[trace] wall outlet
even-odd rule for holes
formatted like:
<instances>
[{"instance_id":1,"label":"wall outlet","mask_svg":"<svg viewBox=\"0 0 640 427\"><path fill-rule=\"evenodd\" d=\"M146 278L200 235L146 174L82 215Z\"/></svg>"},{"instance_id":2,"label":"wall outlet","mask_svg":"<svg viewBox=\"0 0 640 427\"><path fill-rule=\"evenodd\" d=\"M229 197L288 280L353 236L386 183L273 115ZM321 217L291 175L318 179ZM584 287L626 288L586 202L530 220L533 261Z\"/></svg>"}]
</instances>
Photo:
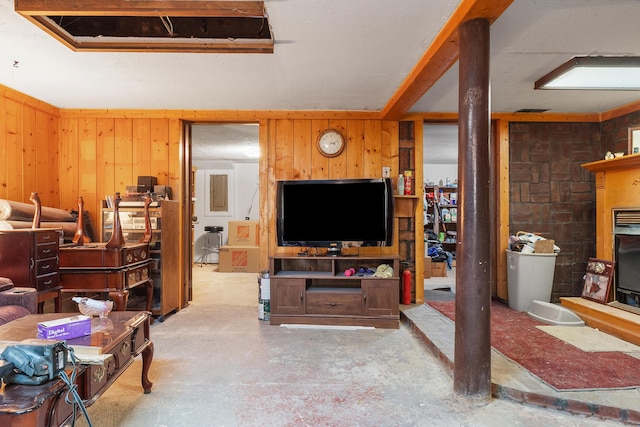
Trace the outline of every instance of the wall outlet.
<instances>
[{"instance_id":1,"label":"wall outlet","mask_svg":"<svg viewBox=\"0 0 640 427\"><path fill-rule=\"evenodd\" d=\"M391 177L390 176L390 167L382 167L382 177L387 178Z\"/></svg>"}]
</instances>

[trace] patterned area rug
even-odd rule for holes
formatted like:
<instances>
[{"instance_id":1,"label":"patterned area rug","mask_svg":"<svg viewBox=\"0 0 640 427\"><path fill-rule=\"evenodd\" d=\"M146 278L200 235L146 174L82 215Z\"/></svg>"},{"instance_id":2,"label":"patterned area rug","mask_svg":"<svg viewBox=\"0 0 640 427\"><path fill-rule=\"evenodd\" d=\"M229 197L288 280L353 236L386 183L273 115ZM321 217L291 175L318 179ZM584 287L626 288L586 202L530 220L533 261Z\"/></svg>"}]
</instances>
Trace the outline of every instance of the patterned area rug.
<instances>
[{"instance_id":1,"label":"patterned area rug","mask_svg":"<svg viewBox=\"0 0 640 427\"><path fill-rule=\"evenodd\" d=\"M558 391L580 391L600 389L640 388L640 361L624 353L613 351L586 352L542 331L536 327L544 324L530 318L526 313L513 310L503 303L493 301L491 308L491 343L492 347L533 374ZM431 301L427 300L425 303L455 322L455 301Z\"/></svg>"}]
</instances>

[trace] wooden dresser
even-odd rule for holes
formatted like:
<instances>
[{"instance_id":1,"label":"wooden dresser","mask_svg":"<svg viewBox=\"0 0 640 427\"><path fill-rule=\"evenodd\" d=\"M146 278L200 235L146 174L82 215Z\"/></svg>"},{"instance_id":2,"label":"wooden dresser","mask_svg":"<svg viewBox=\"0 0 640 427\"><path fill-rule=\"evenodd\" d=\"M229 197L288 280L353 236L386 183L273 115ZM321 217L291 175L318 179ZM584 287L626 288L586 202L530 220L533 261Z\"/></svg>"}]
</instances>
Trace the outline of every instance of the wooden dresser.
<instances>
[{"instance_id":1,"label":"wooden dresser","mask_svg":"<svg viewBox=\"0 0 640 427\"><path fill-rule=\"evenodd\" d=\"M55 298L56 312L61 311L59 273L59 249L60 229L33 229L4 230L0 231L0 276L10 278L17 287L31 287L36 289L38 293L38 300L39 312L42 312L44 301Z\"/></svg>"}]
</instances>

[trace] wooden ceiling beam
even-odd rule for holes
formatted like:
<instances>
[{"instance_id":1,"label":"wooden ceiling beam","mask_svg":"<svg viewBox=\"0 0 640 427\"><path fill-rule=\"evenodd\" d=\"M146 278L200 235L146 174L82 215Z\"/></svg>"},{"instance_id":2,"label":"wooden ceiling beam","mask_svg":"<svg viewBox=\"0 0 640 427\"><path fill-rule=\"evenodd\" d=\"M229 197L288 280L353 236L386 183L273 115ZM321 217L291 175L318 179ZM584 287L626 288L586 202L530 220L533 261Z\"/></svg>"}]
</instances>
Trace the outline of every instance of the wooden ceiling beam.
<instances>
[{"instance_id":1,"label":"wooden ceiling beam","mask_svg":"<svg viewBox=\"0 0 640 427\"><path fill-rule=\"evenodd\" d=\"M50 16L60 15L65 16L194 16L221 17L260 17L265 15L264 1L239 1L205 0L188 1L180 0L144 0L140 1L116 0L15 0L15 11L25 16L35 16L39 15Z\"/></svg>"},{"instance_id":2,"label":"wooden ceiling beam","mask_svg":"<svg viewBox=\"0 0 640 427\"><path fill-rule=\"evenodd\" d=\"M461 24L471 19L482 18L488 19L491 24L512 4L513 0L462 0L457 8L430 45L417 64L399 87L382 110L381 115L384 120L398 120L435 84L458 59L459 49L459 38L458 29Z\"/></svg>"}]
</instances>

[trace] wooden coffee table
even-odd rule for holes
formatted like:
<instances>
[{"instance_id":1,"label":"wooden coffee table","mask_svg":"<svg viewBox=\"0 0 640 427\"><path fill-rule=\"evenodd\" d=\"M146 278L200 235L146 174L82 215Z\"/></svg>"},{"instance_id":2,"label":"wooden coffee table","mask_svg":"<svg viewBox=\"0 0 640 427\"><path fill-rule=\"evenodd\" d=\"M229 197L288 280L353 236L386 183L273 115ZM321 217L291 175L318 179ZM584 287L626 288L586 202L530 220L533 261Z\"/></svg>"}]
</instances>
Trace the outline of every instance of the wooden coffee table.
<instances>
[{"instance_id":1,"label":"wooden coffee table","mask_svg":"<svg viewBox=\"0 0 640 427\"><path fill-rule=\"evenodd\" d=\"M93 404L133 362L135 357L142 354L142 368L141 383L145 393L150 393L152 384L148 379L148 372L153 356L153 344L150 338L150 313L145 311L141 312L111 312L108 319L92 318L92 335L66 341L70 347L77 346L79 353L82 346L92 346L94 351L112 355L105 360L104 365L80 365L76 379L79 394L87 406ZM45 384L33 386L12 384L4 386L0 391L0 425L8 427L40 427L61 426L70 421L73 416L73 407L64 401L68 388L61 379L55 379ZM49 313L51 314L30 315L0 326L0 341L20 341L36 338L38 322L72 316L72 313Z\"/></svg>"}]
</instances>

